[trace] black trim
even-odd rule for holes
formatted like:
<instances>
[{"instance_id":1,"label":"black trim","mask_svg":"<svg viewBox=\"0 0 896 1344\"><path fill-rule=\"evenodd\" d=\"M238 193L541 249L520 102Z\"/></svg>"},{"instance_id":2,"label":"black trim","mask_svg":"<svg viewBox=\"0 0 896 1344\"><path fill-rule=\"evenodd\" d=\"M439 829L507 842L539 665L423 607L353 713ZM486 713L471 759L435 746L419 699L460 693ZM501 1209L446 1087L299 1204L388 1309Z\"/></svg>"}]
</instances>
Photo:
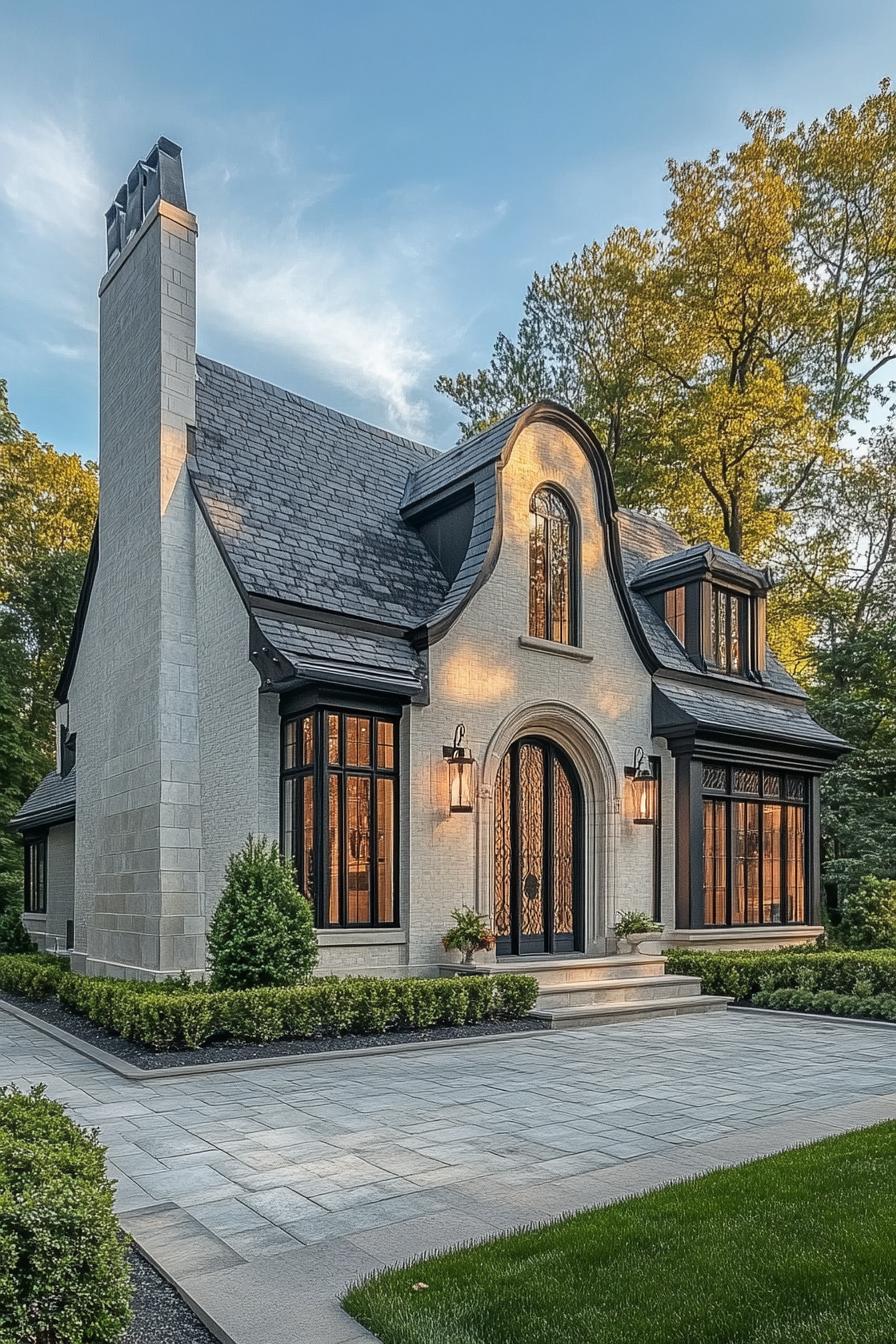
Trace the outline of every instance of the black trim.
<instances>
[{"instance_id":1,"label":"black trim","mask_svg":"<svg viewBox=\"0 0 896 1344\"><path fill-rule=\"evenodd\" d=\"M24 868L24 902L23 909L25 914L42 915L47 914L47 834L43 831L27 835L24 840L23 850ZM39 889L35 899L35 883Z\"/></svg>"},{"instance_id":2,"label":"black trim","mask_svg":"<svg viewBox=\"0 0 896 1344\"><path fill-rule=\"evenodd\" d=\"M565 751L549 738L530 735L514 740L507 752L509 774L510 888L510 935L497 938L497 956L546 956L584 950L584 879L583 834L584 800L578 772ZM537 746L544 754L542 821L542 877L543 935L527 935L522 933L522 887L519 863L520 804L519 789L519 752L523 745ZM553 766L555 761L560 765L569 782L572 796L571 836L573 847L573 930L571 934L556 934L554 927L553 883L554 871L554 838L553 815L554 805Z\"/></svg>"},{"instance_id":3,"label":"black trim","mask_svg":"<svg viewBox=\"0 0 896 1344\"><path fill-rule=\"evenodd\" d=\"M93 530L84 573L75 612L73 624L60 676L54 692L56 701L61 704L67 700L72 677L74 673L93 585L97 571L99 556L99 523L98 518Z\"/></svg>"},{"instance_id":4,"label":"black trim","mask_svg":"<svg viewBox=\"0 0 896 1344\"><path fill-rule=\"evenodd\" d=\"M653 917L656 922L662 922L662 828L663 822L662 799L662 758L657 755L650 755L647 759L652 771L654 780L655 815L653 833L653 857L652 879Z\"/></svg>"},{"instance_id":5,"label":"black trim","mask_svg":"<svg viewBox=\"0 0 896 1344\"><path fill-rule=\"evenodd\" d=\"M298 697L281 710L280 785L280 847L296 863L299 885L305 890L306 874L298 870L297 854L304 852L302 780L311 778L313 799L311 881L316 928L323 930L393 929L399 927L400 867L401 756L400 743L401 717L393 702L386 707L370 701L351 703L351 698L335 700L318 688L304 702ZM348 922L348 829L346 821L346 783L350 776L370 780L369 805L369 894L371 921ZM392 872L392 918L387 921L378 919L380 899L377 855L378 821L377 780L386 779L392 782L393 799ZM329 921L329 786L332 778L338 779L339 817L339 922ZM370 723L370 767L347 764L345 746L345 717L367 717ZM393 766L384 768L377 764L377 720L393 724ZM329 762L327 723L328 714L339 715L339 763ZM295 781L291 852L287 853L285 817L286 782ZM302 726L307 717L312 721L312 763L301 762ZM285 764L288 725L296 724L297 765L289 767Z\"/></svg>"},{"instance_id":6,"label":"black trim","mask_svg":"<svg viewBox=\"0 0 896 1344\"><path fill-rule=\"evenodd\" d=\"M818 922L820 894L819 794L818 779L790 755L764 759L700 752L698 757L689 752L676 756L676 928L719 932L749 932L765 929L787 931L812 925ZM759 913L762 917L764 876L762 841L763 804L780 804L782 810L781 905L782 920L776 922L732 923L733 885L736 860L736 802L756 804L759 814ZM705 913L704 868L704 802L719 801L726 806L726 923L706 923ZM743 768L795 774L806 780L804 801L787 797L782 779L780 795L745 794L732 790L705 790L703 783L703 764L723 765L730 771ZM787 807L799 807L804 815L803 836L804 918L796 922L787 920Z\"/></svg>"},{"instance_id":7,"label":"black trim","mask_svg":"<svg viewBox=\"0 0 896 1344\"><path fill-rule=\"evenodd\" d=\"M574 647L581 647L581 526L577 509L565 489L551 480L544 480L532 491L529 503L528 578L528 636ZM566 563L569 589L568 639L556 640L553 634L552 588L550 583L552 544L545 524L545 567L544 629L532 630L532 598L533 538L531 520L534 513L538 516L533 506L536 497L544 493L552 495L559 501L567 515L568 534Z\"/></svg>"},{"instance_id":8,"label":"black trim","mask_svg":"<svg viewBox=\"0 0 896 1344\"><path fill-rule=\"evenodd\" d=\"M499 478L511 454L517 438L531 424L541 422L552 424L570 434L585 454L594 475L598 502L598 513L604 533L606 562L611 584L627 630L635 649L648 671L653 672L661 666L640 624L625 578L616 516L618 509L610 466L605 451L589 426L573 412L557 403L545 400L528 407L517 417L494 461L494 470ZM503 516L502 495L498 479L491 537L485 558L475 578L456 605L437 620L420 627L414 633L415 639L426 633L430 643L435 643L445 635L494 570L500 551L503 534ZM469 473L456 481L456 490L469 483Z\"/></svg>"}]
</instances>

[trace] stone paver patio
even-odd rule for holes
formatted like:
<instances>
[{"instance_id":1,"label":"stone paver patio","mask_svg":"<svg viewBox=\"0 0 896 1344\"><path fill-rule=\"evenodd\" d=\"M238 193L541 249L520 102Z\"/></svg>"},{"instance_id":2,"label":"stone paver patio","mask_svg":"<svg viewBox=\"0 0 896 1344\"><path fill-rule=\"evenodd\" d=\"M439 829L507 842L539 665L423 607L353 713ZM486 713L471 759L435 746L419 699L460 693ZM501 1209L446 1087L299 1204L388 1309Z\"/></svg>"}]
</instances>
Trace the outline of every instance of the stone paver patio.
<instances>
[{"instance_id":1,"label":"stone paver patio","mask_svg":"<svg viewBox=\"0 0 896 1344\"><path fill-rule=\"evenodd\" d=\"M352 1279L413 1256L614 1199L674 1179L896 1115L896 1037L890 1031L727 1014L666 1019L366 1059L319 1059L298 1064L139 1081L125 1080L8 1014L0 1013L0 1082L29 1086L40 1081L84 1123L98 1127L108 1150L123 1224L225 1340L238 1344L343 1344L370 1338L338 1307L338 1295Z\"/></svg>"}]
</instances>

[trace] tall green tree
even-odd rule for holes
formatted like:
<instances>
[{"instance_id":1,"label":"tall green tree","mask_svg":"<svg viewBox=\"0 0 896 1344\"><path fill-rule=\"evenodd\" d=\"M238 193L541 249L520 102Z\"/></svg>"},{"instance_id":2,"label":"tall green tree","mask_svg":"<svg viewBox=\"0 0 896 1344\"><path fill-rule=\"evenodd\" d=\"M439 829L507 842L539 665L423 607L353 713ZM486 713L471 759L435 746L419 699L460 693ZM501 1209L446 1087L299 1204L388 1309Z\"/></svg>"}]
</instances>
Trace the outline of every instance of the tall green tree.
<instances>
[{"instance_id":1,"label":"tall green tree","mask_svg":"<svg viewBox=\"0 0 896 1344\"><path fill-rule=\"evenodd\" d=\"M64 658L98 504L97 472L93 464L84 464L76 454L62 454L22 427L9 406L5 381L0 380L0 719L4 728L0 737L0 898L21 898L21 858L18 843L4 825L53 762L54 689Z\"/></svg>"}]
</instances>

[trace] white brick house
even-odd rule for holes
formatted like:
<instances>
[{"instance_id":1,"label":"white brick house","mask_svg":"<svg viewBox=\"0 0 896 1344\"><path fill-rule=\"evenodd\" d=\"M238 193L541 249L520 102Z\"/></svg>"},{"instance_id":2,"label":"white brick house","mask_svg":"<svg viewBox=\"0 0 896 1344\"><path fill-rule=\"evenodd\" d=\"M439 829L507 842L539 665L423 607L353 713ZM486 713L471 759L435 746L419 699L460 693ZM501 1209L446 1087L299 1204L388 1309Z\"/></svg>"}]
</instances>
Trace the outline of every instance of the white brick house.
<instances>
[{"instance_id":1,"label":"white brick house","mask_svg":"<svg viewBox=\"0 0 896 1344\"><path fill-rule=\"evenodd\" d=\"M433 972L455 906L479 908L499 935L497 957L599 955L612 951L615 912L636 907L662 920L665 944L781 945L816 934L819 892L818 777L845 747L810 718L803 694L765 646L766 575L712 546L688 547L662 522L617 507L608 461L590 429L567 409L547 402L528 407L447 454L439 454L195 354L196 220L187 208L179 148L164 139L136 166L107 215L109 266L100 286L100 506L97 530L58 697L58 763L14 819L26 838L27 927L38 944L70 950L75 968L143 978L205 968L205 929L221 890L226 861L251 832L275 838L291 857L316 912L324 971ZM450 806L459 767L444 756L456 737L466 754L464 811Z\"/></svg>"}]
</instances>

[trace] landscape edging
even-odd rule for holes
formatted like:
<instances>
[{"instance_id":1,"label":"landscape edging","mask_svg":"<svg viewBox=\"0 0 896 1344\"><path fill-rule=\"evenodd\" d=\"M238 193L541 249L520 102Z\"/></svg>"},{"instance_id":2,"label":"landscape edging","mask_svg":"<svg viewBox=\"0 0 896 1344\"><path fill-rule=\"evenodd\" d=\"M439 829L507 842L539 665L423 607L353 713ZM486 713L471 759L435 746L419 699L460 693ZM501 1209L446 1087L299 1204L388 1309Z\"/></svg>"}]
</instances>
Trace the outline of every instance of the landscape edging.
<instances>
[{"instance_id":1,"label":"landscape edging","mask_svg":"<svg viewBox=\"0 0 896 1344\"><path fill-rule=\"evenodd\" d=\"M823 1023L876 1028L896 1029L896 1023L874 1018L849 1017L841 1016L831 1013L815 1013L803 1012L791 1009L775 1009L747 1004L739 1005L729 1004L727 1011L783 1018L789 1020L802 1019L815 1024Z\"/></svg>"},{"instance_id":2,"label":"landscape edging","mask_svg":"<svg viewBox=\"0 0 896 1344\"><path fill-rule=\"evenodd\" d=\"M160 1067L155 1069L144 1069L128 1064L120 1058L0 998L0 1010L5 1011L96 1062L109 1068L123 1078L136 1081L265 1067L277 1067L292 1064L378 1055L479 1043L539 1038L545 1032L530 1031L505 1032L498 1035L486 1034L436 1040L404 1042L387 1045L335 1050L324 1050L299 1054Z\"/></svg>"}]
</instances>

